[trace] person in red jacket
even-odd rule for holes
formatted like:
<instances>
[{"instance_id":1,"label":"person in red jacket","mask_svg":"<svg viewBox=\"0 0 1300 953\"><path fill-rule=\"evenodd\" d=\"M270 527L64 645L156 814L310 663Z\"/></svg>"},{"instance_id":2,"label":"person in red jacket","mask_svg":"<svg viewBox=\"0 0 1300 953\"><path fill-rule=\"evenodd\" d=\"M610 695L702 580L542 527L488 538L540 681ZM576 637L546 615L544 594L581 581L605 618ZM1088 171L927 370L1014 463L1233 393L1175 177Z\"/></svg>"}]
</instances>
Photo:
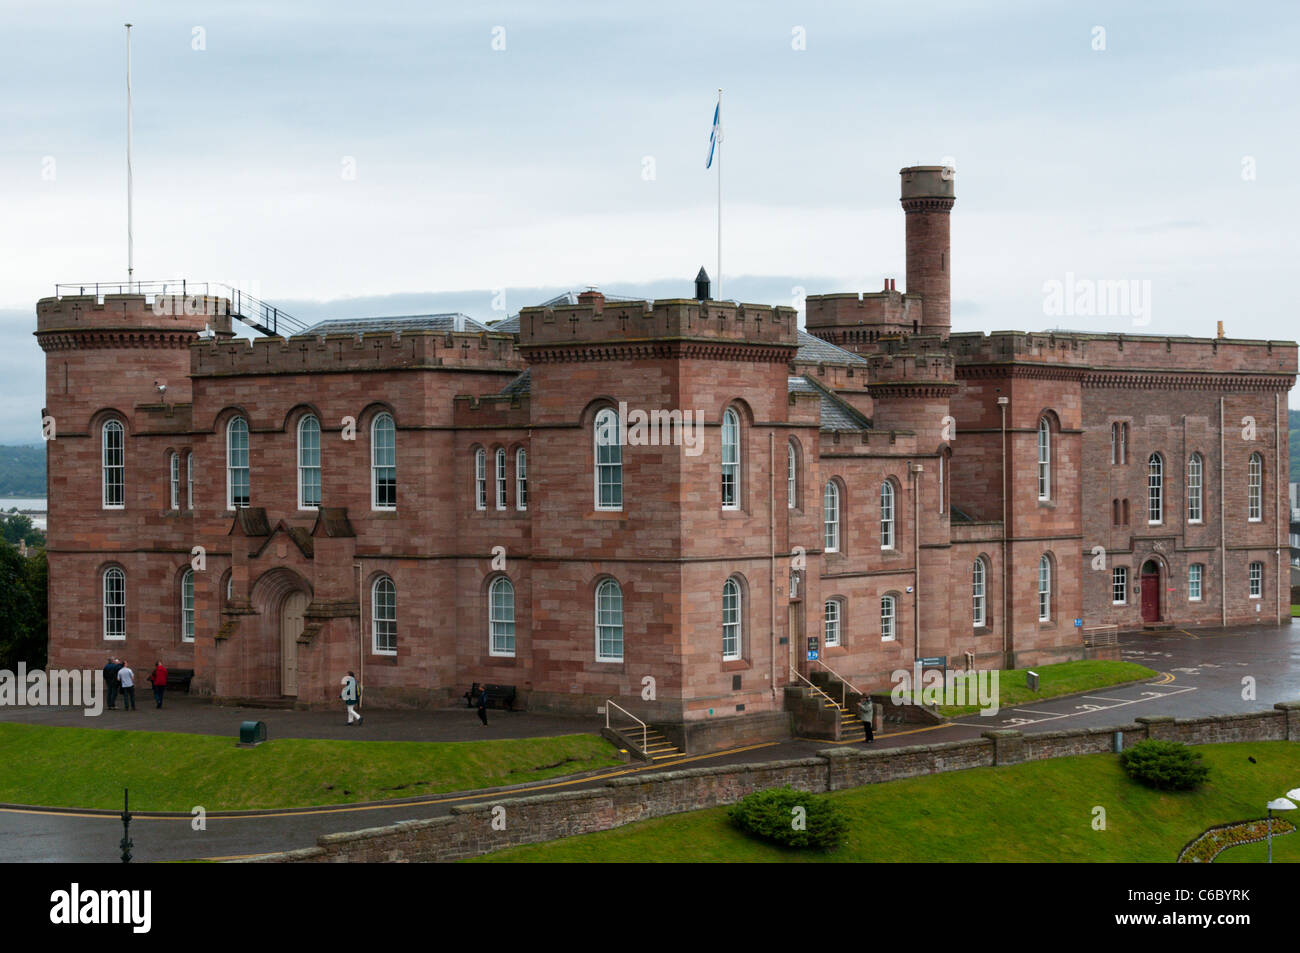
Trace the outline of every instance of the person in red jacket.
<instances>
[{"instance_id":1,"label":"person in red jacket","mask_svg":"<svg viewBox=\"0 0 1300 953\"><path fill-rule=\"evenodd\" d=\"M149 677L149 679L152 684L156 707L160 709L162 706L165 689L167 682L167 670L160 660L155 662L155 668Z\"/></svg>"}]
</instances>

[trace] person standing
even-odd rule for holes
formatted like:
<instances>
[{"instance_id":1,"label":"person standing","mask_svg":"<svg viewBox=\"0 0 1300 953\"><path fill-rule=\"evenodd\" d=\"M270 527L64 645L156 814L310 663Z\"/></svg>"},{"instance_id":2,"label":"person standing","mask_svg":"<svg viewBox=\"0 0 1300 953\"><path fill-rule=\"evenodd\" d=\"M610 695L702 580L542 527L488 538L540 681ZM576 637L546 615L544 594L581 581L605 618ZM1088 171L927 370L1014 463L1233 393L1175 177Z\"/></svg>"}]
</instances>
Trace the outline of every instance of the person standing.
<instances>
[{"instance_id":1,"label":"person standing","mask_svg":"<svg viewBox=\"0 0 1300 953\"><path fill-rule=\"evenodd\" d=\"M478 715L484 727L488 725L487 715L488 699L488 694L485 686L481 686L477 701L477 705Z\"/></svg>"},{"instance_id":2,"label":"person standing","mask_svg":"<svg viewBox=\"0 0 1300 953\"><path fill-rule=\"evenodd\" d=\"M341 697L345 706L347 717L346 724L351 726L354 722L359 725L364 719L356 709L359 699L359 690L356 678L352 671L348 671L347 675L342 680L342 688Z\"/></svg>"},{"instance_id":3,"label":"person standing","mask_svg":"<svg viewBox=\"0 0 1300 953\"><path fill-rule=\"evenodd\" d=\"M165 689L167 682L167 670L160 660L156 660L155 668L149 677L151 683L156 704L156 708L160 709L162 706Z\"/></svg>"},{"instance_id":4,"label":"person standing","mask_svg":"<svg viewBox=\"0 0 1300 953\"><path fill-rule=\"evenodd\" d=\"M118 672L118 680L122 690L124 710L136 710L135 697L134 672L124 660Z\"/></svg>"},{"instance_id":5,"label":"person standing","mask_svg":"<svg viewBox=\"0 0 1300 953\"><path fill-rule=\"evenodd\" d=\"M869 744L874 742L873 722L874 712L874 706L869 695L862 695L859 704L859 716L864 727L865 742Z\"/></svg>"},{"instance_id":6,"label":"person standing","mask_svg":"<svg viewBox=\"0 0 1300 953\"><path fill-rule=\"evenodd\" d=\"M109 656L103 670L103 675L107 696L106 705L107 709L115 709L119 690L118 673L121 667L121 661Z\"/></svg>"}]
</instances>

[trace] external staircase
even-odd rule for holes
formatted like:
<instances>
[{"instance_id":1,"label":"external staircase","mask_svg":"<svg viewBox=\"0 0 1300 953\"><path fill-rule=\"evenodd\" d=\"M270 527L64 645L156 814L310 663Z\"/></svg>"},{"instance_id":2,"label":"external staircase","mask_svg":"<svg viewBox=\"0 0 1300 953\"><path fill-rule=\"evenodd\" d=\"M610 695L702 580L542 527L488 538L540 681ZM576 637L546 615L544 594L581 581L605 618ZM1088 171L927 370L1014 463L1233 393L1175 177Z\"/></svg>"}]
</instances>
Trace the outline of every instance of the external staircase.
<instances>
[{"instance_id":1,"label":"external staircase","mask_svg":"<svg viewBox=\"0 0 1300 953\"><path fill-rule=\"evenodd\" d=\"M661 730L645 722L611 700L607 700L605 705L606 725L603 734L644 761L655 763L670 761L684 756L683 752L665 736Z\"/></svg>"}]
</instances>

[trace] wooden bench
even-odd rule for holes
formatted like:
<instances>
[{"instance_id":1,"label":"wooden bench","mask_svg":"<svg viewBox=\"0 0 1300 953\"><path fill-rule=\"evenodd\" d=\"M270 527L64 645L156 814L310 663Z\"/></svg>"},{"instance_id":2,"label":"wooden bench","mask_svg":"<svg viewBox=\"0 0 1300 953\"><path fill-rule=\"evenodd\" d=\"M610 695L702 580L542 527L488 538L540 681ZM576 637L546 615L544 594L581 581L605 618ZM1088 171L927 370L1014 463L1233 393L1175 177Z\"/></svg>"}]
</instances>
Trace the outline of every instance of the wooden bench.
<instances>
[{"instance_id":1,"label":"wooden bench","mask_svg":"<svg viewBox=\"0 0 1300 953\"><path fill-rule=\"evenodd\" d=\"M479 695L482 691L486 691L488 708L498 708L513 711L516 698L516 686L493 684L488 683L482 684L474 682L469 691L463 694L467 701L467 707L473 708L477 707Z\"/></svg>"},{"instance_id":2,"label":"wooden bench","mask_svg":"<svg viewBox=\"0 0 1300 953\"><path fill-rule=\"evenodd\" d=\"M189 694L190 685L195 673L193 669L168 669L166 688L170 691L182 689Z\"/></svg>"}]
</instances>

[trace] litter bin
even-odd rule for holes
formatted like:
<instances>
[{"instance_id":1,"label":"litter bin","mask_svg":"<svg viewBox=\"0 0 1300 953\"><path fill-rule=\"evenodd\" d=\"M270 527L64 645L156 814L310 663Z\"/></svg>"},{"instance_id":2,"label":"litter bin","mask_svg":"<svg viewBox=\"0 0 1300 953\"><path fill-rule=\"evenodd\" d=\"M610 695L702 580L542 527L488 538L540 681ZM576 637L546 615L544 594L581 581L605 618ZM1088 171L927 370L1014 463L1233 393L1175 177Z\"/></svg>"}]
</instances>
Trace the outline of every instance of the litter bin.
<instances>
[{"instance_id":1,"label":"litter bin","mask_svg":"<svg viewBox=\"0 0 1300 953\"><path fill-rule=\"evenodd\" d=\"M1027 671L1026 680L1027 688L1031 691L1038 691L1039 687L1039 675L1032 671Z\"/></svg>"},{"instance_id":2,"label":"litter bin","mask_svg":"<svg viewBox=\"0 0 1300 953\"><path fill-rule=\"evenodd\" d=\"M261 721L243 721L240 727L238 747L255 747L267 740L267 732L265 723Z\"/></svg>"}]
</instances>

